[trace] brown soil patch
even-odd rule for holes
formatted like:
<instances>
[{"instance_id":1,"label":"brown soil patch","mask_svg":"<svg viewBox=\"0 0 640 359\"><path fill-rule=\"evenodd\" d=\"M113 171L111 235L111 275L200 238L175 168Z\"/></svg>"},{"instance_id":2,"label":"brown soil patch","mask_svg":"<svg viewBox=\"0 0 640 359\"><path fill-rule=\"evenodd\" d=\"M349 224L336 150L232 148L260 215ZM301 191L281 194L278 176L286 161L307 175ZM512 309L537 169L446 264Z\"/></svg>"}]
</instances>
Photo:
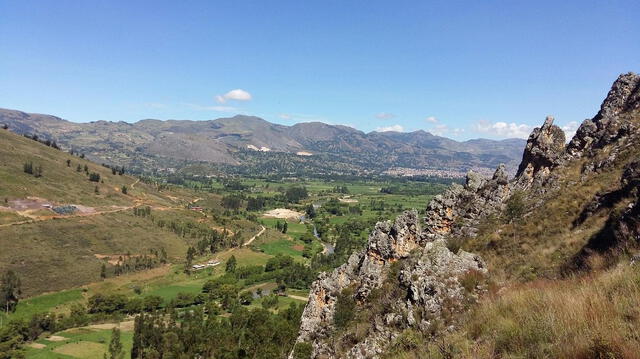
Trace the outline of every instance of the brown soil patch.
<instances>
[{"instance_id":1,"label":"brown soil patch","mask_svg":"<svg viewBox=\"0 0 640 359\"><path fill-rule=\"evenodd\" d=\"M297 251L302 251L304 250L304 246L299 244L295 244L297 245L292 246L293 249Z\"/></svg>"},{"instance_id":2,"label":"brown soil patch","mask_svg":"<svg viewBox=\"0 0 640 359\"><path fill-rule=\"evenodd\" d=\"M10 200L8 203L10 208L14 210L19 211L38 209L42 209L44 205L53 205L53 203L42 198L36 197L28 197L25 199L20 199Z\"/></svg>"},{"instance_id":3,"label":"brown soil patch","mask_svg":"<svg viewBox=\"0 0 640 359\"><path fill-rule=\"evenodd\" d=\"M82 327L85 328L91 329L106 330L110 330L114 328L118 328L122 331L133 331L134 327L134 321L124 321L126 322L114 323L107 323L90 325L86 327Z\"/></svg>"},{"instance_id":4,"label":"brown soil patch","mask_svg":"<svg viewBox=\"0 0 640 359\"><path fill-rule=\"evenodd\" d=\"M264 212L264 217L268 217L284 219L292 219L296 220L303 216L303 213L291 210L290 209L278 208L279 209L274 209L266 212L265 214Z\"/></svg>"},{"instance_id":5,"label":"brown soil patch","mask_svg":"<svg viewBox=\"0 0 640 359\"><path fill-rule=\"evenodd\" d=\"M46 348L46 345L39 343L34 343L36 342L28 344L29 347L37 349L41 349Z\"/></svg>"},{"instance_id":6,"label":"brown soil patch","mask_svg":"<svg viewBox=\"0 0 640 359\"><path fill-rule=\"evenodd\" d=\"M128 256L125 254L94 254L95 257L99 259L107 259L108 263L115 266L116 264L120 263L120 257L122 257L124 261L125 260L129 258L141 257L144 255L136 254L132 254Z\"/></svg>"},{"instance_id":7,"label":"brown soil patch","mask_svg":"<svg viewBox=\"0 0 640 359\"><path fill-rule=\"evenodd\" d=\"M69 339L61 336L53 335L46 338L44 339L46 340L54 342L60 342Z\"/></svg>"},{"instance_id":8,"label":"brown soil patch","mask_svg":"<svg viewBox=\"0 0 640 359\"><path fill-rule=\"evenodd\" d=\"M350 198L340 198L339 201L343 203L358 203L358 200Z\"/></svg>"}]
</instances>

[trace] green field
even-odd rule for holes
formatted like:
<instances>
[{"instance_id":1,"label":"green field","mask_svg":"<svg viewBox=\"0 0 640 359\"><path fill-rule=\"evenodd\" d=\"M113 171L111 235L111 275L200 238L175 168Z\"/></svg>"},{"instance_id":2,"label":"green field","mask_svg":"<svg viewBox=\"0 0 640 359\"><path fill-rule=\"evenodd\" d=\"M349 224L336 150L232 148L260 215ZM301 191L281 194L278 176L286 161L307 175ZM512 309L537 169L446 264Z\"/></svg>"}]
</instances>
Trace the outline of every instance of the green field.
<instances>
[{"instance_id":1,"label":"green field","mask_svg":"<svg viewBox=\"0 0 640 359\"><path fill-rule=\"evenodd\" d=\"M27 347L26 358L31 359L45 359L74 358L87 359L102 358L103 354L107 352L108 346L111 339L111 330L107 329L95 329L88 327L84 327L55 333L55 335L66 339L58 341L51 341L44 338L36 341L36 345L44 345L44 348ZM130 330L121 330L121 340L125 353L125 358L129 358L133 335Z\"/></svg>"},{"instance_id":2,"label":"green field","mask_svg":"<svg viewBox=\"0 0 640 359\"><path fill-rule=\"evenodd\" d=\"M128 298L162 297L164 307L181 293L200 294L206 282L224 274L227 261L233 256L237 261L237 267L264 266L270 258L280 255L291 256L295 262L279 269L299 277L291 280L281 272L274 276L261 272L235 281L241 292L261 288L268 292L285 283L296 288L305 288L319 270L327 270L344 262L351 252L363 247L376 220L392 219L405 209L424 209L431 197L444 189L447 185L387 179L354 181L310 180L291 180L275 181L260 179L209 180L186 179L181 186L165 185L162 180L142 180L126 175L114 175L110 169L5 131L0 131L0 197L4 196L6 209L0 212L0 271L13 270L21 278L23 297L14 313L0 316L2 323L16 319L29 320L36 313L68 314L73 303L88 304L88 299L95 295L122 294ZM27 358L101 358L109 340L110 330L94 327L68 330L55 334L66 339L51 341L39 337L34 344L44 348L28 347ZM128 269L116 276L115 271L125 259L130 261L161 249L166 250L166 260L141 269ZM304 213L311 207L315 208L315 217L306 217L304 222L264 217L266 210L285 208ZM52 216L52 212L41 205L47 201L59 205L74 203L89 207L87 215ZM286 288L286 294L297 298L278 296L273 312L288 308L291 303L302 303L309 290ZM186 252L191 247L198 250L191 264L203 264L218 259L220 266L185 273ZM322 242L332 244L344 251L327 257L322 267L311 267L313 257L324 250ZM32 162L44 167L43 177L37 178L22 171L24 162ZM99 173L104 183L88 181L86 172L75 170L78 164L87 166L89 172ZM261 225L267 229L250 245L237 247L261 231ZM131 332L123 331L124 348L130 348ZM263 298L254 298L249 308L262 307ZM303 186L307 194L291 200L289 192L299 193ZM19 210L14 206L22 201L30 205L28 210ZM277 222L288 224L286 233L276 229ZM262 200L261 206L248 208L250 200ZM150 208L148 214L134 213L134 208ZM30 203L26 196L39 196L41 202ZM19 156L8 159L14 148L18 148ZM107 278L100 278L103 264L106 269ZM108 318L116 319L124 316L122 311ZM313 235L313 227L318 228L319 238ZM129 188L126 195L120 188L125 185Z\"/></svg>"}]
</instances>

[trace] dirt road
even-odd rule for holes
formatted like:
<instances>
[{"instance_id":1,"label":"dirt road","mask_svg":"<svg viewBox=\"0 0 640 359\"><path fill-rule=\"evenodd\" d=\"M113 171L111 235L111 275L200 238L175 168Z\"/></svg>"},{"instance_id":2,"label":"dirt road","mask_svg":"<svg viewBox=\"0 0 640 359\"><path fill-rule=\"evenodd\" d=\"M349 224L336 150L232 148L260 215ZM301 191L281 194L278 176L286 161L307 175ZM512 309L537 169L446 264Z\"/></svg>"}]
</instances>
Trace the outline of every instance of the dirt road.
<instances>
[{"instance_id":1,"label":"dirt road","mask_svg":"<svg viewBox=\"0 0 640 359\"><path fill-rule=\"evenodd\" d=\"M243 246L247 246L251 244L254 240L265 232L266 228L263 226L261 226L261 230L255 235L249 239L246 243L243 244Z\"/></svg>"}]
</instances>

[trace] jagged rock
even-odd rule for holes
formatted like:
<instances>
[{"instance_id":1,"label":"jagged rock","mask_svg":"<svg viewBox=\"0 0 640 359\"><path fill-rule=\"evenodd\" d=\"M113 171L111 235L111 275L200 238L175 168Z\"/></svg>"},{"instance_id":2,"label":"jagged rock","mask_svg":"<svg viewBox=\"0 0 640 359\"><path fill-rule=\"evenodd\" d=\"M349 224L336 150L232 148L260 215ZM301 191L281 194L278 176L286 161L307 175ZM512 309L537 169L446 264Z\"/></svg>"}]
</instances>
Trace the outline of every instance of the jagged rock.
<instances>
[{"instance_id":1,"label":"jagged rock","mask_svg":"<svg viewBox=\"0 0 640 359\"><path fill-rule=\"evenodd\" d=\"M554 118L548 115L542 127L534 129L528 140L524 151L523 158L516 175L517 182L521 188L529 188L535 181L539 182L548 176L552 168L556 167L564 153L565 145L565 135L563 130L559 127L553 124Z\"/></svg>"},{"instance_id":2,"label":"jagged rock","mask_svg":"<svg viewBox=\"0 0 640 359\"><path fill-rule=\"evenodd\" d=\"M331 272L322 274L312 286L307 306L303 314L299 341L313 343L313 358L337 358L332 335L336 335L333 326L336 299L343 289L352 288L357 304L363 306L375 296L370 295L377 289L388 288L389 280L395 280L405 292L387 299L384 312L371 318L371 325L363 338L359 338L344 355L353 358L378 358L403 329L412 328L427 330L432 320L438 320L444 309L456 311L456 306L474 298L484 290L481 285L469 285L469 280L461 280L471 272L481 276L486 274L485 264L475 255L461 251L453 253L446 246L452 239L474 236L478 223L485 217L500 211L514 189L525 189L529 198L541 203L553 193L558 176L556 169L577 158L586 159L584 168L595 171L618 163L620 159L627 161L628 149L640 142L632 122L625 118L627 111L640 109L639 76L631 73L622 76L616 81L596 117L583 123L569 146L565 147L565 133L548 117L541 128L536 128L530 136L516 177L510 180L503 166L498 167L491 179L485 179L472 172L468 174L464 186L455 184L428 204L423 224L419 223L416 212L405 213L393 222L379 222L370 236L367 247L349 258L348 262ZM640 160L626 167L622 175L619 193L599 195L594 206L584 208L591 214L607 202L611 209L622 200L630 202L618 216L609 218L602 232L593 238L583 252L625 246L631 242L640 248ZM392 264L399 261L402 269L396 277L390 276ZM593 150L613 143L604 155L596 156Z\"/></svg>"},{"instance_id":3,"label":"jagged rock","mask_svg":"<svg viewBox=\"0 0 640 359\"><path fill-rule=\"evenodd\" d=\"M332 330L335 305L338 296L343 289L353 285L357 286L355 296L360 300L364 300L372 290L379 287L384 279L384 272L390 264L409 255L412 250L423 247L426 242L419 223L417 211L407 211L396 219L393 225L390 221L378 222L374 230L369 237L367 248L360 252L353 254L346 263L330 273L322 273L312 285L310 292L309 301L303 313L300 330L299 341L313 342L315 357L332 356L332 348L322 343L321 339L327 337Z\"/></svg>"},{"instance_id":4,"label":"jagged rock","mask_svg":"<svg viewBox=\"0 0 640 359\"><path fill-rule=\"evenodd\" d=\"M501 164L496 170L492 178L492 182L493 180L498 185L507 185L509 182L509 178L504 164Z\"/></svg>"},{"instance_id":5,"label":"jagged rock","mask_svg":"<svg viewBox=\"0 0 640 359\"><path fill-rule=\"evenodd\" d=\"M469 171L466 176L465 186L465 190L466 189L474 192L484 185L485 181L485 180L481 175L476 173L472 171ZM504 169L504 164L503 167Z\"/></svg>"},{"instance_id":6,"label":"jagged rock","mask_svg":"<svg viewBox=\"0 0 640 359\"><path fill-rule=\"evenodd\" d=\"M573 159L581 157L594 149L602 148L623 136L633 132L634 128L632 124L620 118L619 114L626 111L635 110L640 108L640 76L631 72L619 77L614 83L598 113L593 119L585 120L578 129L574 137L567 146L567 157Z\"/></svg>"},{"instance_id":7,"label":"jagged rock","mask_svg":"<svg viewBox=\"0 0 640 359\"><path fill-rule=\"evenodd\" d=\"M574 228L575 227L583 223L587 219L604 209L610 209L614 207L619 203L626 198L637 196L640 189L640 160L626 165L620 180L620 188L609 192L596 194L592 200L586 205L578 217L573 223Z\"/></svg>"},{"instance_id":8,"label":"jagged rock","mask_svg":"<svg viewBox=\"0 0 640 359\"><path fill-rule=\"evenodd\" d=\"M435 241L426 245L420 258L414 266L400 273L400 283L408 289L408 295L406 303L410 308L420 307L427 314L422 320L424 325L429 325L431 320L439 317L445 301L450 301L456 304L464 303L465 290L459 283L459 277L472 270L485 274L487 270L483 261L476 255L462 251L456 255L448 249L443 241Z\"/></svg>"}]
</instances>

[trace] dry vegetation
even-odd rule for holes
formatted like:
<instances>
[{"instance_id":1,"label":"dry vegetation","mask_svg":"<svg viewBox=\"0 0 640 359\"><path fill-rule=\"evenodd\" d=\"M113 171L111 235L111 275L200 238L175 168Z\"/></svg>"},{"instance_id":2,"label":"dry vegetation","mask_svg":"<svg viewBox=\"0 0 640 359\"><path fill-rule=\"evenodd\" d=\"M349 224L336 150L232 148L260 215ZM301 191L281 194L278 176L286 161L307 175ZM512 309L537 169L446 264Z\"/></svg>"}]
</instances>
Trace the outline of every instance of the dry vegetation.
<instances>
[{"instance_id":1,"label":"dry vegetation","mask_svg":"<svg viewBox=\"0 0 640 359\"><path fill-rule=\"evenodd\" d=\"M559 281L541 280L507 290L487 298L481 302L462 325L462 329L428 343L424 342L421 336L411 331L405 332L396 342L390 358L582 358L637 358L640 352L640 266L621 265L611 270L587 277L566 279Z\"/></svg>"}]
</instances>

